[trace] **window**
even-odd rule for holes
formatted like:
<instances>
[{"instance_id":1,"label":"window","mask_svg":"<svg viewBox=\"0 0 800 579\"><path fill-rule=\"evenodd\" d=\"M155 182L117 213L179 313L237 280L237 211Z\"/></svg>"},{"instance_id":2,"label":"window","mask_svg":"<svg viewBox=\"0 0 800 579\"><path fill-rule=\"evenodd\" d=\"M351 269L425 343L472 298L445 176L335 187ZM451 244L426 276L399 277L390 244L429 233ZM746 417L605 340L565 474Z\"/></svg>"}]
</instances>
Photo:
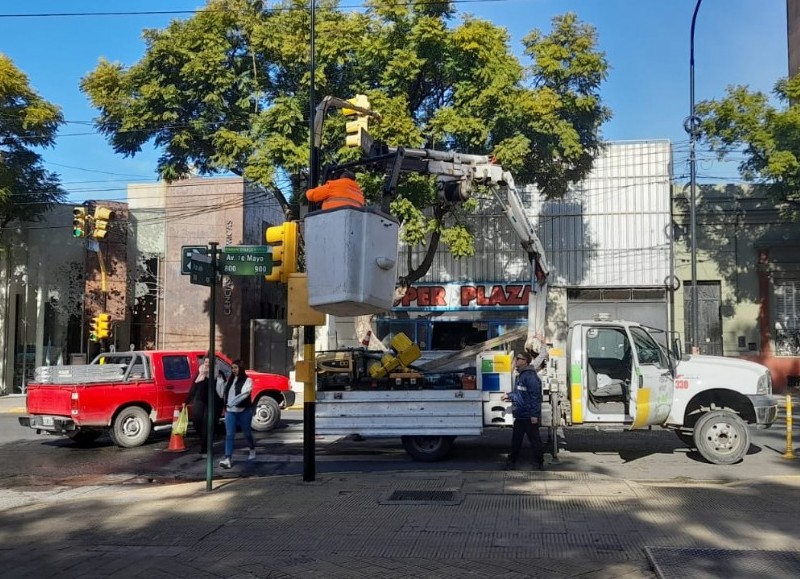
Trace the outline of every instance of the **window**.
<instances>
[{"instance_id":1,"label":"window","mask_svg":"<svg viewBox=\"0 0 800 579\"><path fill-rule=\"evenodd\" d=\"M166 356L162 358L165 379L170 380L182 380L191 378L189 362L187 356Z\"/></svg>"},{"instance_id":2,"label":"window","mask_svg":"<svg viewBox=\"0 0 800 579\"><path fill-rule=\"evenodd\" d=\"M632 327L630 330L636 349L638 362L642 365L654 365L660 368L669 368L669 364L664 354L663 350L649 333L642 328Z\"/></svg>"},{"instance_id":3,"label":"window","mask_svg":"<svg viewBox=\"0 0 800 579\"><path fill-rule=\"evenodd\" d=\"M800 356L800 280L776 280L774 293L775 299L775 351L778 356Z\"/></svg>"}]
</instances>

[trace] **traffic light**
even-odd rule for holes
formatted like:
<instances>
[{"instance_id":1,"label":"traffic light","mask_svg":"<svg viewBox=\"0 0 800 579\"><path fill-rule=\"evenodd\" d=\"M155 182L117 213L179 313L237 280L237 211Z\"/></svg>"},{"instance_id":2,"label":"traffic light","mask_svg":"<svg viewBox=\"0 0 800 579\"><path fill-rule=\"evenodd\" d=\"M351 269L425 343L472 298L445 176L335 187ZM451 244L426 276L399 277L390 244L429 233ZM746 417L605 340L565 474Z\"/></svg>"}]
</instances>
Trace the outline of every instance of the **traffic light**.
<instances>
[{"instance_id":1,"label":"traffic light","mask_svg":"<svg viewBox=\"0 0 800 579\"><path fill-rule=\"evenodd\" d=\"M369 119L368 115L362 112L353 109L343 108L342 112L348 119L346 122L346 146L363 148L364 138L364 134L368 132ZM357 95L356 97L347 101L364 109L370 110L370 105L366 95Z\"/></svg>"},{"instance_id":2,"label":"traffic light","mask_svg":"<svg viewBox=\"0 0 800 579\"><path fill-rule=\"evenodd\" d=\"M264 277L266 281L276 281L288 284L289 274L297 272L298 252L298 235L297 222L287 221L281 225L267 228L265 237L267 244L272 245L272 272Z\"/></svg>"},{"instance_id":3,"label":"traffic light","mask_svg":"<svg viewBox=\"0 0 800 579\"><path fill-rule=\"evenodd\" d=\"M99 341L98 333L99 323L99 316L95 316L90 320L89 325L89 337L90 341L95 342Z\"/></svg>"},{"instance_id":4,"label":"traffic light","mask_svg":"<svg viewBox=\"0 0 800 579\"><path fill-rule=\"evenodd\" d=\"M111 315L106 313L101 313L91 319L89 325L90 330L89 337L91 341L95 342L111 337Z\"/></svg>"},{"instance_id":5,"label":"traffic light","mask_svg":"<svg viewBox=\"0 0 800 579\"><path fill-rule=\"evenodd\" d=\"M75 207L73 210L73 225L72 236L76 238L84 238L87 232L86 227L86 208L82 207Z\"/></svg>"},{"instance_id":6,"label":"traffic light","mask_svg":"<svg viewBox=\"0 0 800 579\"><path fill-rule=\"evenodd\" d=\"M107 234L108 224L109 220L113 219L114 215L113 211L105 207L99 206L95 208L93 217L94 223L92 234L92 238L99 240L104 239Z\"/></svg>"},{"instance_id":7,"label":"traffic light","mask_svg":"<svg viewBox=\"0 0 800 579\"><path fill-rule=\"evenodd\" d=\"M105 339L111 336L111 315L106 313L102 313L97 316L97 326L96 331L98 339Z\"/></svg>"}]
</instances>

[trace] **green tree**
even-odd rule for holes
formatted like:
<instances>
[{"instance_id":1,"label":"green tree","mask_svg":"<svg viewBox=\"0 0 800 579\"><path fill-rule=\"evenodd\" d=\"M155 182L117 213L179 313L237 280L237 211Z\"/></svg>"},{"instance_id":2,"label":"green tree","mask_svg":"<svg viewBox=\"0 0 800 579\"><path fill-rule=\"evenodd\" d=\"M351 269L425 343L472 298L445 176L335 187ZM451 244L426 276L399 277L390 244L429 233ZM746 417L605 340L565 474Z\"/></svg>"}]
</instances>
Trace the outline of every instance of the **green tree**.
<instances>
[{"instance_id":1,"label":"green tree","mask_svg":"<svg viewBox=\"0 0 800 579\"><path fill-rule=\"evenodd\" d=\"M316 16L316 94L344 97L365 93L384 120L369 131L375 138L393 146L424 147L495 156L522 184L535 183L548 196L557 197L588 173L601 146L598 128L610 117L597 92L608 71L603 54L597 51L595 31L570 14L555 18L549 35L535 30L524 38L525 65L511 53L507 30L466 14L456 21L455 2L366 0L366 11L342 11L337 0L319 0ZM120 154L135 155L150 141L161 150L157 173L166 180L179 179L193 166L202 174L229 171L269 187L287 184L297 202L307 185L308 146L310 13L308 0L287 0L269 4L252 0L210 0L205 9L186 21L175 21L163 30L145 30L146 55L130 68L103 60L80 84L100 114L96 124ZM424 275L441 238L456 257L474 254L473 238L462 216L476 205L456 206L438 200L430 179L411 175L402 181L392 210L402 221L405 242L428 244L428 258L410 270L409 282ZM356 154L344 148L344 120L337 114L326 121L322 163L340 162ZM377 179L363 174L359 179L371 199L378 195Z\"/></svg>"},{"instance_id":2,"label":"green tree","mask_svg":"<svg viewBox=\"0 0 800 579\"><path fill-rule=\"evenodd\" d=\"M28 221L40 219L52 204L63 200L65 196L57 175L45 170L42 165L42 157L35 149L53 146L58 127L64 122L59 108L43 99L30 87L28 77L18 69L8 57L0 52L0 229L13 220Z\"/></svg>"},{"instance_id":3,"label":"green tree","mask_svg":"<svg viewBox=\"0 0 800 579\"><path fill-rule=\"evenodd\" d=\"M782 79L776 83L774 93L779 105L774 105L766 93L749 91L745 86L729 86L723 99L707 101L697 104L697 113L700 118L700 137L716 152L719 159L723 159L732 154L743 155L738 170L744 180L761 186L759 190L767 194L784 218L795 221L800 218L800 75L790 79Z\"/></svg>"}]
</instances>

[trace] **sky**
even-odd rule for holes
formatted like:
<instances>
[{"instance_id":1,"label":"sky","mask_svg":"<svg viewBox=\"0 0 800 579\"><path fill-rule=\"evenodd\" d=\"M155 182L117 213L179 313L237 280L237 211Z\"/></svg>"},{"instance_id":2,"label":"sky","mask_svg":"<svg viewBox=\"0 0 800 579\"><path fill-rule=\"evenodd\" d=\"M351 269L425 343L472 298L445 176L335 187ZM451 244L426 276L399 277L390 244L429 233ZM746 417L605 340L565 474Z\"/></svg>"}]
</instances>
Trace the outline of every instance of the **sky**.
<instances>
[{"instance_id":1,"label":"sky","mask_svg":"<svg viewBox=\"0 0 800 579\"><path fill-rule=\"evenodd\" d=\"M69 202L80 203L89 199L125 201L127 183L156 182L156 151L150 149L130 159L114 153L104 137L95 131L91 121L97 114L79 88L80 79L96 67L100 57L132 66L144 55L143 29L165 27L171 20L190 18L190 13L206 4L201 0L0 0L0 48L29 79L31 85L42 97L61 107L66 123L61 129L55 147L42 151L46 169L59 174ZM553 16L574 11L582 22L596 27L599 44L611 67L607 81L601 86L601 97L615 115L601 130L606 141L669 139L674 145L674 174L677 181L688 181L688 137L682 126L690 110L689 82L690 24L697 0L463 0L455 3L460 12L467 12L508 29L512 50L521 57L521 39L533 29L549 32ZM703 0L698 13L694 42L695 102L723 97L729 85L743 85L769 94L778 79L787 75L786 0ZM697 181L737 181L735 162L717 163L708 151L697 148ZM357 0L340 0L341 8L356 8L361 3ZM130 14L152 11L172 14ZM107 13L128 12L124 16Z\"/></svg>"}]
</instances>

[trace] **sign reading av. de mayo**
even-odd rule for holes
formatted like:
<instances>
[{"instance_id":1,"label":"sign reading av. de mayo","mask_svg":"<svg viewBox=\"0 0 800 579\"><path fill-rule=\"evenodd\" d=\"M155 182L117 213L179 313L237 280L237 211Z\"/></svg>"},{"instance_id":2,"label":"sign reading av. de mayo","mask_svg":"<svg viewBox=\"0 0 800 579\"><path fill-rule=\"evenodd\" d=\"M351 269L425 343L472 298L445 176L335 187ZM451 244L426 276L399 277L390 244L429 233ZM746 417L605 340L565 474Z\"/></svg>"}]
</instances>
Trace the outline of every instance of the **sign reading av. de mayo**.
<instances>
[{"instance_id":1,"label":"sign reading av. de mayo","mask_svg":"<svg viewBox=\"0 0 800 579\"><path fill-rule=\"evenodd\" d=\"M191 275L191 263L192 255L195 254L208 255L208 247L201 245L186 245L181 247L181 275Z\"/></svg>"},{"instance_id":2,"label":"sign reading av. de mayo","mask_svg":"<svg viewBox=\"0 0 800 579\"><path fill-rule=\"evenodd\" d=\"M231 245L225 247L221 256L219 267L220 271L223 275L239 276L269 275L272 271L272 255L269 246L257 246Z\"/></svg>"}]
</instances>

